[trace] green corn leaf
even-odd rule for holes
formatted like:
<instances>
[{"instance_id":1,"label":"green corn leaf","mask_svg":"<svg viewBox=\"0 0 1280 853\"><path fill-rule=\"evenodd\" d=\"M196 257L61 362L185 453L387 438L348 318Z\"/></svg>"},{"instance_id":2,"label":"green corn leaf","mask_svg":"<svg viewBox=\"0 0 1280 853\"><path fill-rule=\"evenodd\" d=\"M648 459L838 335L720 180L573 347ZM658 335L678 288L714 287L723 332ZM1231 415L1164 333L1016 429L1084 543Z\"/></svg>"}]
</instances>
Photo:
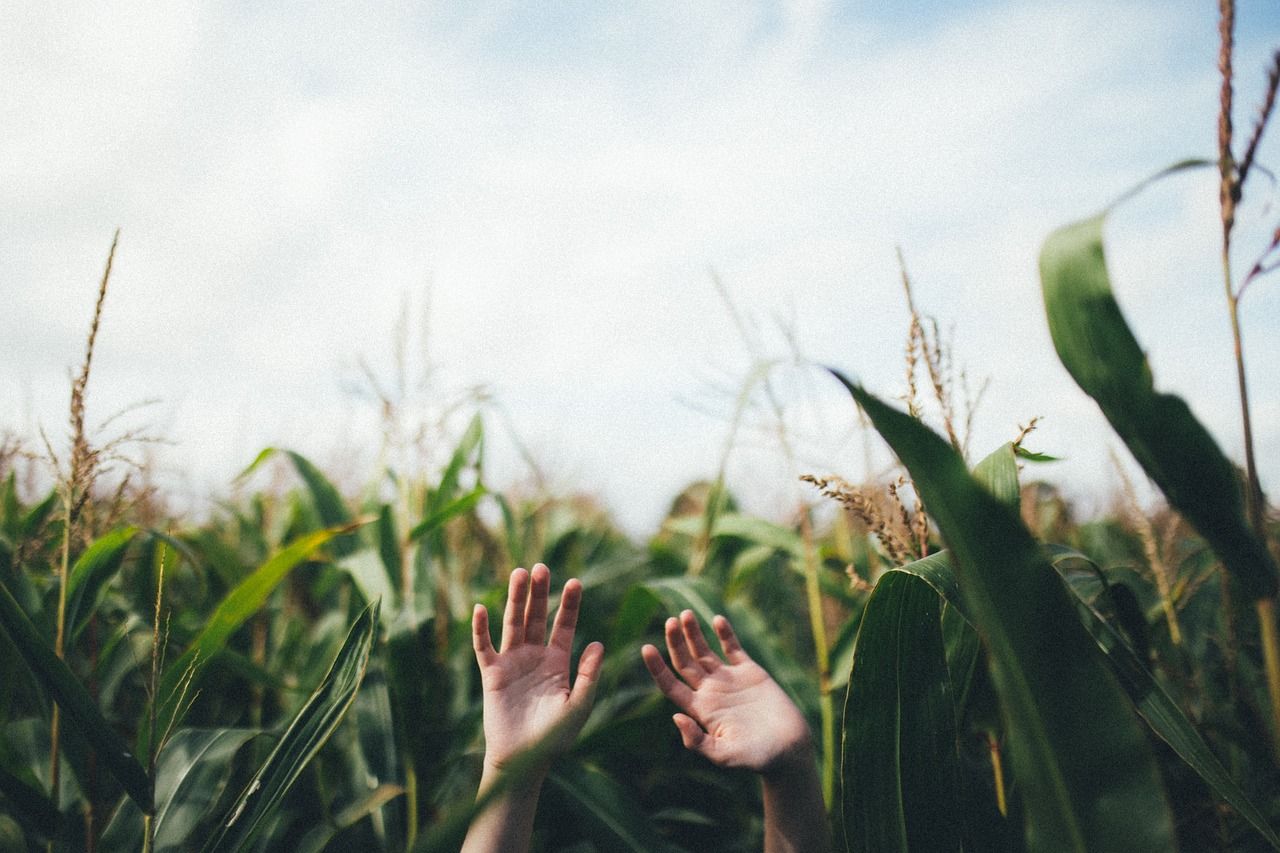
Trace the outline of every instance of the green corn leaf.
<instances>
[{"instance_id":1,"label":"green corn leaf","mask_svg":"<svg viewBox=\"0 0 1280 853\"><path fill-rule=\"evenodd\" d=\"M1114 299L1103 250L1104 213L1059 229L1047 238L1040 255L1040 276L1050 332L1060 360L1078 384L1093 399L1149 477L1161 488L1171 505L1187 518L1210 544L1250 599L1274 597L1277 591L1277 568L1263 541L1250 528L1244 517L1242 491L1238 472L1180 397L1155 391L1150 365Z\"/></svg>"},{"instance_id":2,"label":"green corn leaf","mask_svg":"<svg viewBox=\"0 0 1280 853\"><path fill-rule=\"evenodd\" d=\"M449 521L470 511L478 504L479 500L487 494L487 490L482 486L477 486L470 492L455 499L433 511L430 515L413 527L407 537L407 541L413 542L437 530Z\"/></svg>"},{"instance_id":3,"label":"green corn leaf","mask_svg":"<svg viewBox=\"0 0 1280 853\"><path fill-rule=\"evenodd\" d=\"M189 839L208 824L210 813L228 784L232 771L232 759L242 746L262 733L253 729L220 728L216 729L183 729L175 733L157 756L156 777L156 812L154 820L154 853L180 853L191 848ZM132 850L142 848L142 815L132 802L127 801L118 808L103 834L101 845L103 850Z\"/></svg>"},{"instance_id":4,"label":"green corn leaf","mask_svg":"<svg viewBox=\"0 0 1280 853\"><path fill-rule=\"evenodd\" d=\"M1105 582L1096 570L1088 574L1072 570L1072 565L1093 564L1089 557L1063 546L1045 546L1045 554L1077 600L1077 610L1084 618L1084 625L1106 657L1106 661L1135 708L1154 733L1166 742L1218 797L1230 805L1276 848L1280 850L1280 840L1257 805L1253 803L1217 758L1192 723L1118 631L1091 603L1098 595L1105 594ZM973 624L962 601L949 554L944 551L894 570L916 575L927 582L967 623Z\"/></svg>"},{"instance_id":5,"label":"green corn leaf","mask_svg":"<svg viewBox=\"0 0 1280 853\"><path fill-rule=\"evenodd\" d=\"M471 823L486 809L513 787L536 775L540 775L569 729L578 724L575 720L566 718L545 734L542 739L518 754L508 763L493 784L473 798L462 801L448 808L411 849L412 853L455 853L460 849Z\"/></svg>"},{"instance_id":6,"label":"green corn leaf","mask_svg":"<svg viewBox=\"0 0 1280 853\"><path fill-rule=\"evenodd\" d=\"M158 731L162 733L176 724L183 711L182 701L189 701L203 671L225 645L230 636L263 606L270 594L293 568L313 555L316 550L351 528L347 527L320 531L303 535L271 557L227 594L207 620L204 627L180 657L166 667L162 677L158 695L161 704L156 716ZM140 737L140 752L146 754L152 733L145 722Z\"/></svg>"},{"instance_id":7,"label":"green corn leaf","mask_svg":"<svg viewBox=\"0 0 1280 853\"><path fill-rule=\"evenodd\" d=\"M77 635L99 603L106 584L119 568L123 560L127 548L139 530L135 527L127 527L109 533L97 539L81 554L72 567L68 578L66 622L73 636Z\"/></svg>"},{"instance_id":8,"label":"green corn leaf","mask_svg":"<svg viewBox=\"0 0 1280 853\"><path fill-rule=\"evenodd\" d=\"M553 795L563 799L566 807L559 812L575 815L585 826L587 836L597 850L628 851L635 853L676 853L682 849L667 841L654 830L648 816L617 782L598 769L581 764L563 763L551 771L548 778Z\"/></svg>"},{"instance_id":9,"label":"green corn leaf","mask_svg":"<svg viewBox=\"0 0 1280 853\"><path fill-rule=\"evenodd\" d=\"M364 610L354 623L329 672L294 718L278 744L241 794L218 829L204 845L204 853L227 853L244 849L297 780L310 761L333 733L353 701L365 674L371 649L377 633L378 607L376 602Z\"/></svg>"},{"instance_id":10,"label":"green corn leaf","mask_svg":"<svg viewBox=\"0 0 1280 853\"><path fill-rule=\"evenodd\" d=\"M1276 849L1280 851L1280 836L1273 830L1264 814L1248 797L1217 758L1191 722L1114 626L1085 598L1086 586L1068 586L1080 595L1079 610L1085 618L1085 625L1102 651L1140 714L1154 732L1166 742L1218 797L1229 804ZM1054 565L1062 574L1070 563L1093 563L1087 556L1066 548L1056 547L1051 550ZM1099 570L1096 577L1103 578Z\"/></svg>"},{"instance_id":11,"label":"green corn leaf","mask_svg":"<svg viewBox=\"0 0 1280 853\"><path fill-rule=\"evenodd\" d=\"M1006 443L979 462L973 471L973 476L981 483L998 499L1016 511L1020 508L1020 490L1019 486L1016 449L1012 443Z\"/></svg>"},{"instance_id":12,"label":"green corn leaf","mask_svg":"<svg viewBox=\"0 0 1280 853\"><path fill-rule=\"evenodd\" d=\"M56 808L48 796L0 765L0 794L13 808L12 812L27 830L45 838L52 838L56 833L60 818Z\"/></svg>"},{"instance_id":13,"label":"green corn leaf","mask_svg":"<svg viewBox=\"0 0 1280 853\"><path fill-rule=\"evenodd\" d=\"M347 507L338 490L313 463L297 452L269 447L263 450L238 478L244 478L257 469L265 460L279 453L287 455L311 496L312 501L321 524L328 528L351 525L356 521ZM331 548L337 556L345 556L359 546L355 535L343 535L334 539Z\"/></svg>"},{"instance_id":14,"label":"green corn leaf","mask_svg":"<svg viewBox=\"0 0 1280 853\"><path fill-rule=\"evenodd\" d=\"M477 463L483 451L483 421L478 413L473 416L441 476L440 484L431 497L428 508L432 515L442 507L455 499L462 472L475 455Z\"/></svg>"},{"instance_id":15,"label":"green corn leaf","mask_svg":"<svg viewBox=\"0 0 1280 853\"><path fill-rule=\"evenodd\" d=\"M983 638L1009 741L1014 774L1024 799L1028 848L1033 851L1166 851L1175 848L1173 821L1152 752L1119 686L1079 621L1064 586L1014 512L968 474L961 459L947 443L918 421L889 407L836 373L904 464L951 549L964 602Z\"/></svg>"},{"instance_id":16,"label":"green corn leaf","mask_svg":"<svg viewBox=\"0 0 1280 853\"><path fill-rule=\"evenodd\" d=\"M321 853L327 848L338 833L377 811L391 801L405 793L405 789L401 786L388 783L384 783L335 814L330 821L323 822L312 829L292 848L293 853Z\"/></svg>"},{"instance_id":17,"label":"green corn leaf","mask_svg":"<svg viewBox=\"0 0 1280 853\"><path fill-rule=\"evenodd\" d=\"M61 708L66 717L96 751L102 763L144 812L152 811L151 782L145 769L104 717L91 696L79 682L64 661L56 656L53 649L27 617L6 586L0 583L0 623L29 668Z\"/></svg>"},{"instance_id":18,"label":"green corn leaf","mask_svg":"<svg viewBox=\"0 0 1280 853\"><path fill-rule=\"evenodd\" d=\"M934 589L914 574L892 570L880 578L865 608L857 638L844 711L841 810L849 853L868 851L959 851L962 837L957 790L959 776L955 718L940 623L941 601Z\"/></svg>"},{"instance_id":19,"label":"green corn leaf","mask_svg":"<svg viewBox=\"0 0 1280 853\"><path fill-rule=\"evenodd\" d=\"M402 567L402 559L401 546L395 518L391 505L383 503L380 508L376 524L376 531L378 551L391 589L399 589Z\"/></svg>"}]
</instances>

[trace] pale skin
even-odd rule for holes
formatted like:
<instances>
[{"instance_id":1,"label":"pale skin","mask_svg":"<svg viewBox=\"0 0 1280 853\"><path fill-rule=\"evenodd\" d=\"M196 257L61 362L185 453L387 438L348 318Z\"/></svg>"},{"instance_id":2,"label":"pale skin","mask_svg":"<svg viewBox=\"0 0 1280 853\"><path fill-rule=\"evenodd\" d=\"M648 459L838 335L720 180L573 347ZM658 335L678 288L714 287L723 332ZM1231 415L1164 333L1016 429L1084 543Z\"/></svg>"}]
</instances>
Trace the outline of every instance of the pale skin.
<instances>
[{"instance_id":1,"label":"pale skin","mask_svg":"<svg viewBox=\"0 0 1280 853\"><path fill-rule=\"evenodd\" d=\"M761 775L765 824L765 853L821 853L830 849L827 821L807 721L778 684L745 653L728 620L719 614L711 622L724 654L724 661L710 649L694 612L687 610L665 621L665 639L674 673L653 644L642 647L642 659L658 687L682 712L672 716L684 745L722 767L748 769Z\"/></svg>"},{"instance_id":2,"label":"pale skin","mask_svg":"<svg viewBox=\"0 0 1280 853\"><path fill-rule=\"evenodd\" d=\"M511 573L499 650L492 647L487 609L477 603L473 613L473 645L481 673L483 693L483 723L486 745L480 789L481 796L496 783L505 767L522 752L554 734L548 755L568 748L589 715L603 657L603 646L597 642L589 644L579 659L576 679L570 680L570 658L582 591L581 582L571 578L565 585L549 638L546 629L551 572L539 563L530 572L520 567ZM547 768L543 762L513 784L473 821L463 845L462 853L487 853L528 851L538 796Z\"/></svg>"},{"instance_id":3,"label":"pale skin","mask_svg":"<svg viewBox=\"0 0 1280 853\"><path fill-rule=\"evenodd\" d=\"M462 853L525 853L529 848L536 805L550 756L568 749L588 717L603 658L603 645L590 643L579 658L576 678L570 681L570 657L582 589L577 579L566 582L549 638L546 629L551 572L540 563L530 572L517 568L511 575L499 649L492 647L487 610L478 604L473 612L473 644L482 676L486 749L480 786L481 797L497 782L505 768L524 751L551 736L546 760L514 781L471 823ZM826 820L807 723L779 685L744 652L727 619L718 615L712 623L725 655L724 662L711 651L694 614L687 611L665 623L667 647L678 679L652 644L642 647L642 659L661 691L683 711L673 717L685 746L721 766L749 769L762 775L766 853L823 853L829 849Z\"/></svg>"}]
</instances>

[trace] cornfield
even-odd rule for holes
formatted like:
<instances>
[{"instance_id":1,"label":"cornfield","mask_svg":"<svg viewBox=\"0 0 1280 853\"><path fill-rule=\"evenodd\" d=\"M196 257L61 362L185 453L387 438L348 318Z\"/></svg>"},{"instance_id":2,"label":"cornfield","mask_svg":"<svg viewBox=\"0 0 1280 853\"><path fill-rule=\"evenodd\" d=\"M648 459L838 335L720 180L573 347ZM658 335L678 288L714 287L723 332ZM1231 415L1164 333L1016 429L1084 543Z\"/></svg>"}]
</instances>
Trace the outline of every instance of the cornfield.
<instances>
[{"instance_id":1,"label":"cornfield","mask_svg":"<svg viewBox=\"0 0 1280 853\"><path fill-rule=\"evenodd\" d=\"M1107 211L1049 234L1039 256L1045 311L1058 357L1168 503L1147 511L1129 494L1112 516L1079 522L1051 485L1030 477L1046 457L1026 447L1033 425L970 465L963 418L942 374L941 343L913 307L908 349L912 392L903 411L833 370L830 391L848 395L902 463L894 480L851 484L823 471L808 476L811 500L785 525L740 513L722 481L696 484L677 497L662 528L642 543L625 536L589 501L491 488L484 473L486 419L477 413L440 466L427 472L377 470L360 491L345 494L310 459L284 448L266 448L241 475L241 494L207 520L170 519L161 500L101 474L112 448L85 434L83 406L111 265L104 274L83 366L72 385L71 440L47 493L26 486L30 455L0 448L0 851L456 850L474 814L483 747L480 690L468 628L474 602L498 611L511 569L541 561L585 587L576 644L602 640L607 651L595 710L575 746L553 765L538 808L535 848L562 851L735 851L761 848L760 790L750 774L719 770L682 748L639 656L672 612L729 615L747 652L775 677L810 721L836 848L851 851L1280 850L1280 653L1275 610L1279 524L1259 485L1248 438L1243 469L1227 458L1180 398L1156 389L1149 365L1114 298L1102 245ZM1228 121L1217 161L1187 161L1171 169L1215 168L1221 174L1225 259L1234 215L1280 76L1280 54L1260 121L1237 159ZM1243 290L1275 267L1276 242L1243 277L1224 271L1233 324ZM917 372L945 412L936 432L915 401ZM267 489L266 469L290 485Z\"/></svg>"}]
</instances>

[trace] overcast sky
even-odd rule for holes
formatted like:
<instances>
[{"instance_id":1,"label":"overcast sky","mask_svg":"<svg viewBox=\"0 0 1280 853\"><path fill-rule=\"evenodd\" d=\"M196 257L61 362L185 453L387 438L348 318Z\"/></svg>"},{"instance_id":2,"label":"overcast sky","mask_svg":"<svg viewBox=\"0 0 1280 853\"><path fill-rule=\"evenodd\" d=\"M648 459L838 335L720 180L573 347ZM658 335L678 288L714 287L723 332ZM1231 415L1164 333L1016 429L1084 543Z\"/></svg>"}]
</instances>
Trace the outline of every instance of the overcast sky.
<instances>
[{"instance_id":1,"label":"overcast sky","mask_svg":"<svg viewBox=\"0 0 1280 853\"><path fill-rule=\"evenodd\" d=\"M231 478L266 444L297 448L353 484L372 473L380 443L379 416L358 366L363 359L384 387L395 385L396 327L408 306L410 379L421 373L423 329L434 377L407 399L408 420L427 418L477 385L490 395L490 467L499 484L525 476L509 432L528 448L554 487L597 494L634 533L652 529L682 484L714 474L752 357L713 282L713 271L756 336L756 356L786 357L791 338L806 357L842 367L888 398L902 393L906 318L894 249L902 247L920 308L954 330L955 356L975 384L991 380L974 425L975 454L1010 439L1032 415L1045 418L1031 446L1066 459L1035 472L1095 501L1115 488L1104 422L1055 359L1044 322L1035 263L1041 241L1054 227L1093 212L1143 177L1184 156L1215 156L1217 15L1210 2L913 3L6 3L0 13L0 428L62 439L70 371L78 362L112 231L122 229L88 402L93 423L142 399L159 401L133 418L171 441L153 460L173 493L193 502L228 493ZM1165 180L1116 214L1107 242L1119 298L1153 363L1158 387L1183 394L1231 455L1241 448L1219 257L1215 178L1205 171ZM799 459L787 464L770 438L749 430L729 471L749 508L777 514L798 496L797 469L862 477L866 456L847 395L811 371L784 369L774 375ZM1257 283L1242 307L1264 486L1280 489L1280 281ZM1280 45L1280 16L1271 0L1239 2L1236 127L1249 131L1269 52ZM1243 212L1237 271L1251 261L1279 216L1261 174ZM1277 127L1261 158L1280 168Z\"/></svg>"}]
</instances>

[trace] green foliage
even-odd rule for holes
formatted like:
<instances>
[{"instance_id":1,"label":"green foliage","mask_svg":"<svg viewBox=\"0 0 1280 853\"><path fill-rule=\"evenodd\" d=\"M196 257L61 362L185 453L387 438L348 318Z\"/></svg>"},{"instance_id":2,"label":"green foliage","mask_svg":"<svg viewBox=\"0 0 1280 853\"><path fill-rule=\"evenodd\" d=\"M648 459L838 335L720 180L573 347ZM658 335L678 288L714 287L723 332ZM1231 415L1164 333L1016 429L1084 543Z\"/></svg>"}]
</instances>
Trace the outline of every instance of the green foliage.
<instances>
[{"instance_id":1,"label":"green foliage","mask_svg":"<svg viewBox=\"0 0 1280 853\"><path fill-rule=\"evenodd\" d=\"M913 574L897 570L888 572L878 583L861 620L845 707L842 772L843 782L842 816L849 851L961 850L962 836L958 797L959 775L955 716L941 628L941 599L931 587Z\"/></svg>"},{"instance_id":2,"label":"green foliage","mask_svg":"<svg viewBox=\"0 0 1280 853\"><path fill-rule=\"evenodd\" d=\"M918 421L887 406L839 376L902 461L952 550L961 594L983 640L997 692L1015 774L1025 796L1027 844L1032 851L1167 850L1174 846L1173 822L1152 753L1113 676L1107 672L1056 575L1016 515L970 475L956 451ZM1087 719L1078 711L1089 707Z\"/></svg>"},{"instance_id":3,"label":"green foliage","mask_svg":"<svg viewBox=\"0 0 1280 853\"><path fill-rule=\"evenodd\" d=\"M1151 370L1143 352L1124 319L1112 293L1102 245L1105 213L1061 228L1048 237L1040 255L1040 272L1050 332L1062 363L1084 391L1096 401L1105 416L1151 479L1157 483L1171 504L1198 528L1250 599L1276 596L1278 570L1264 542L1249 526L1244 515L1243 492L1238 472L1180 397L1155 391Z\"/></svg>"}]
</instances>

